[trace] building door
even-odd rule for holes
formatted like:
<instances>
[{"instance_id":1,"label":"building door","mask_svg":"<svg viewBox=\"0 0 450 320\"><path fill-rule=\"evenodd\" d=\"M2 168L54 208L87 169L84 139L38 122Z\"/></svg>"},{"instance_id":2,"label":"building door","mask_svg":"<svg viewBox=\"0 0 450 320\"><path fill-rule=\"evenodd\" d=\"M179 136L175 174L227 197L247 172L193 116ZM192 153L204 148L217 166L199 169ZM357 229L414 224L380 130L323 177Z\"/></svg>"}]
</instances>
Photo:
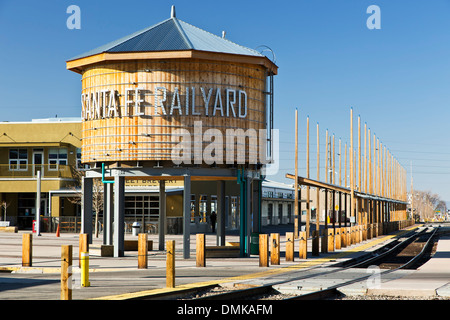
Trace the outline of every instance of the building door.
<instances>
[{"instance_id":1,"label":"building door","mask_svg":"<svg viewBox=\"0 0 450 320\"><path fill-rule=\"evenodd\" d=\"M33 176L37 176L37 172L40 171L41 171L41 177L44 176L43 166L44 160L44 155L43 151L39 151L33 150Z\"/></svg>"}]
</instances>

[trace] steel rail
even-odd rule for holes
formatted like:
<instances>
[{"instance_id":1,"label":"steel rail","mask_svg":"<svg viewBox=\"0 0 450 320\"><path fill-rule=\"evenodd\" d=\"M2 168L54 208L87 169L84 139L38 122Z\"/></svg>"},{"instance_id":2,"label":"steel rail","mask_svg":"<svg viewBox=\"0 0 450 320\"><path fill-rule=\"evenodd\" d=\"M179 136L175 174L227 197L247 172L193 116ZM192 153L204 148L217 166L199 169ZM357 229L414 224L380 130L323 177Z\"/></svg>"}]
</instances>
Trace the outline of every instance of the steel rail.
<instances>
[{"instance_id":1,"label":"steel rail","mask_svg":"<svg viewBox=\"0 0 450 320\"><path fill-rule=\"evenodd\" d=\"M345 286L358 282L365 280L372 276L371 274L365 276L350 280L333 286L322 290L320 290L302 295L297 296L290 298L284 300L313 300L324 299L324 298L337 295L339 288ZM421 252L404 264L399 267L398 268L384 271L383 274L388 274L396 271L402 269L407 268L421 258L431 243L436 233L439 228L435 228ZM422 232L418 234L415 236L420 236Z\"/></svg>"},{"instance_id":2,"label":"steel rail","mask_svg":"<svg viewBox=\"0 0 450 320\"><path fill-rule=\"evenodd\" d=\"M313 274L292 278L288 281L279 281L252 288L241 290L232 291L214 295L208 295L195 300L225 300L242 299L264 294L270 294L276 290L272 287L275 285L289 282L297 280L310 278L339 272L372 262L383 258L387 255L393 252L402 246L410 242L424 233L427 229L423 229L404 240L384 253L375 257L370 258L363 261L352 264L346 267L334 270L322 272L318 274ZM325 289L294 297L285 299L283 300L315 300L327 298L337 294L339 287L343 286L364 280L372 275L368 275L366 276L357 278ZM410 261L399 268L404 268L414 262ZM429 243L436 231L435 230L429 239L427 243ZM308 269L310 270L320 268L323 266L318 266ZM419 255L423 255L425 251L425 247ZM395 270L389 270L383 273L389 273ZM411 260L415 261L417 256Z\"/></svg>"},{"instance_id":3,"label":"steel rail","mask_svg":"<svg viewBox=\"0 0 450 320\"><path fill-rule=\"evenodd\" d=\"M359 262L354 263L342 268L322 272L314 274L304 275L287 280L276 281L263 285L257 287L231 291L213 295L213 294L195 299L196 300L232 300L243 299L247 297L252 297L264 294L270 294L276 290L273 286L298 280L307 279L339 272L357 267L361 265L369 263L382 258L396 250L400 247L405 245L413 239L418 237L427 230L424 229L412 235L384 253ZM362 278L358 278L340 285L310 293L286 299L284 300L311 300L324 299L337 294L337 288L344 285L351 284L350 282L358 282ZM307 269L309 270L324 268L320 265L313 267ZM371 276L371 275L362 277L363 280Z\"/></svg>"},{"instance_id":4,"label":"steel rail","mask_svg":"<svg viewBox=\"0 0 450 320\"><path fill-rule=\"evenodd\" d=\"M191 300L235 300L248 298L266 294L269 295L277 291L273 286L298 280L307 279L339 272L353 268L362 265L368 261L372 262L374 258L379 259L387 255L384 253L375 257L371 257L362 261L358 261L345 267L325 271L291 278L288 280L281 280L275 281L256 287L230 291L225 293L206 295ZM338 294L338 288L350 284L364 280L373 275L369 275L367 276L361 277L324 289L290 298L283 300L314 300L323 299ZM200 292L206 289L216 287L219 285L209 285L208 288L202 287L197 290L191 288L186 292L181 291L171 295L171 297L166 294L161 294L155 297L139 297L138 300L153 299L167 299L181 297L187 293L191 294L195 292ZM410 241L412 239L421 235L426 229L423 229L409 237L387 251L388 252L393 252L393 249L398 249L400 245L404 245L406 241ZM428 246L437 230L435 230L420 254L422 255L427 250L424 248ZM322 265L318 265L303 270L314 270L324 268ZM383 274L395 271L396 269L384 271ZM410 264L411 260L407 263L399 268L403 268ZM412 260L417 258L415 256Z\"/></svg>"},{"instance_id":5,"label":"steel rail","mask_svg":"<svg viewBox=\"0 0 450 320\"><path fill-rule=\"evenodd\" d=\"M362 267L369 264L373 264L374 262L382 259L388 255L394 252L402 247L411 243L413 239L419 236L427 230L428 229L423 229L412 235L405 240L399 243L398 244L387 251L366 260L364 260L355 264L351 265L351 268L355 268Z\"/></svg>"}]
</instances>

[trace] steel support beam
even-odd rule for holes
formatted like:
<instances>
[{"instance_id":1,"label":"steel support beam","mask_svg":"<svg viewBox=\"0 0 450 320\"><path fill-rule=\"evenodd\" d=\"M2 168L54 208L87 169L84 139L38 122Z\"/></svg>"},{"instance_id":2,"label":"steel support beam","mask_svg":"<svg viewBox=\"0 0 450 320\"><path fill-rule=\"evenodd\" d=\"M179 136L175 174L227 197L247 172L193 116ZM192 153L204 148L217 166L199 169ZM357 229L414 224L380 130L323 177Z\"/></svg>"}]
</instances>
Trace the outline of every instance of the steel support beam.
<instances>
[{"instance_id":1,"label":"steel support beam","mask_svg":"<svg viewBox=\"0 0 450 320\"><path fill-rule=\"evenodd\" d=\"M115 176L114 181L114 240L114 257L120 257L124 256L124 228L125 198L125 181L124 177Z\"/></svg>"},{"instance_id":2,"label":"steel support beam","mask_svg":"<svg viewBox=\"0 0 450 320\"><path fill-rule=\"evenodd\" d=\"M217 233L216 242L218 246L225 246L225 221L226 217L225 194L225 181L221 180L217 182L217 210L218 208L217 217Z\"/></svg>"},{"instance_id":3,"label":"steel support beam","mask_svg":"<svg viewBox=\"0 0 450 320\"><path fill-rule=\"evenodd\" d=\"M183 259L190 259L190 231L191 209L191 204L190 206L191 198L191 176L187 174L184 178L183 204Z\"/></svg>"},{"instance_id":4,"label":"steel support beam","mask_svg":"<svg viewBox=\"0 0 450 320\"><path fill-rule=\"evenodd\" d=\"M165 242L166 220L166 197L165 186L165 182L166 181L163 180L159 181L159 250L163 251L165 247Z\"/></svg>"},{"instance_id":5,"label":"steel support beam","mask_svg":"<svg viewBox=\"0 0 450 320\"><path fill-rule=\"evenodd\" d=\"M104 190L104 217L103 240L103 244L108 245L112 245L112 240L113 232L112 234L113 202L114 198L113 191L113 185L109 183L103 184Z\"/></svg>"},{"instance_id":6,"label":"steel support beam","mask_svg":"<svg viewBox=\"0 0 450 320\"><path fill-rule=\"evenodd\" d=\"M84 177L82 179L82 193L81 216L82 220L81 227L81 233L88 234L88 240L89 244L92 244L92 224L93 214L92 207L93 185L93 179Z\"/></svg>"}]
</instances>

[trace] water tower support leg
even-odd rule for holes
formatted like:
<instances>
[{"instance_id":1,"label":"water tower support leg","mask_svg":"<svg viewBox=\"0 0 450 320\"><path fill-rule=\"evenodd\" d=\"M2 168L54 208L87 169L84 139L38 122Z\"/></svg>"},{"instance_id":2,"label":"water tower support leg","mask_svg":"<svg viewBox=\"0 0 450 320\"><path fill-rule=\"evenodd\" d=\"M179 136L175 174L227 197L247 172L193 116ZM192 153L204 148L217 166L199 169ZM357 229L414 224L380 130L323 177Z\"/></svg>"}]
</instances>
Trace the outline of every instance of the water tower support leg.
<instances>
[{"instance_id":1,"label":"water tower support leg","mask_svg":"<svg viewBox=\"0 0 450 320\"><path fill-rule=\"evenodd\" d=\"M93 216L92 207L93 182L92 177L90 178L82 177L82 228L81 233L88 234L88 240L91 245L92 243L92 220Z\"/></svg>"},{"instance_id":2,"label":"water tower support leg","mask_svg":"<svg viewBox=\"0 0 450 320\"><path fill-rule=\"evenodd\" d=\"M114 257L120 257L124 256L124 217L125 209L124 202L125 198L124 191L124 177L116 176L114 184L114 233L113 237L114 245Z\"/></svg>"},{"instance_id":3,"label":"water tower support leg","mask_svg":"<svg viewBox=\"0 0 450 320\"><path fill-rule=\"evenodd\" d=\"M184 178L183 206L183 259L190 259L190 231L191 209L190 203L191 201L191 176L187 174Z\"/></svg>"}]
</instances>

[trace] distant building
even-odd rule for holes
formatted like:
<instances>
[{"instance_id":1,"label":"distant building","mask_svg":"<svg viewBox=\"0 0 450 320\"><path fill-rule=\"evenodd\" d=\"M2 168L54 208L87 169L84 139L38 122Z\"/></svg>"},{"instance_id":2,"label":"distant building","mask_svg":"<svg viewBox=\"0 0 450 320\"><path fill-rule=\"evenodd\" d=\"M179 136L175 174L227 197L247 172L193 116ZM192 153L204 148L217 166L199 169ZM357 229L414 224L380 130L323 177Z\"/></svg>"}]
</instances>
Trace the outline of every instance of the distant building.
<instances>
[{"instance_id":1,"label":"distant building","mask_svg":"<svg viewBox=\"0 0 450 320\"><path fill-rule=\"evenodd\" d=\"M288 184L265 179L262 184L262 206L261 218L263 226L270 225L274 225L294 223L295 197L294 187L293 184ZM300 190L299 208L300 214L300 221L304 223L306 220L307 211L306 204L306 187L302 186ZM316 211L317 205L316 188L310 187L310 198L311 222L316 222ZM336 213L339 209L343 211L345 206L344 199L341 198L341 205L339 205L339 198L336 194L335 205ZM325 208L320 208L320 222L324 223L325 217ZM327 214L331 216L332 205L331 207L331 195ZM323 206L324 200L325 202L323 191L320 194L320 202Z\"/></svg>"},{"instance_id":2,"label":"distant building","mask_svg":"<svg viewBox=\"0 0 450 320\"><path fill-rule=\"evenodd\" d=\"M35 120L29 122L0 122L0 202L6 204L6 220L22 229L31 229L36 212L37 171L41 173L41 216L48 216L51 210L53 216L75 215L79 209L77 205L57 197L51 200L50 196L51 190L67 189L75 187L77 182L74 176L74 172L81 163L81 120L77 118L56 118ZM1 213L1 219L5 220L5 209Z\"/></svg>"},{"instance_id":3,"label":"distant building","mask_svg":"<svg viewBox=\"0 0 450 320\"><path fill-rule=\"evenodd\" d=\"M261 217L263 226L268 225L272 225L285 224L294 222L294 201L295 195L293 185L268 180L264 180L262 184L262 210Z\"/></svg>"}]
</instances>

